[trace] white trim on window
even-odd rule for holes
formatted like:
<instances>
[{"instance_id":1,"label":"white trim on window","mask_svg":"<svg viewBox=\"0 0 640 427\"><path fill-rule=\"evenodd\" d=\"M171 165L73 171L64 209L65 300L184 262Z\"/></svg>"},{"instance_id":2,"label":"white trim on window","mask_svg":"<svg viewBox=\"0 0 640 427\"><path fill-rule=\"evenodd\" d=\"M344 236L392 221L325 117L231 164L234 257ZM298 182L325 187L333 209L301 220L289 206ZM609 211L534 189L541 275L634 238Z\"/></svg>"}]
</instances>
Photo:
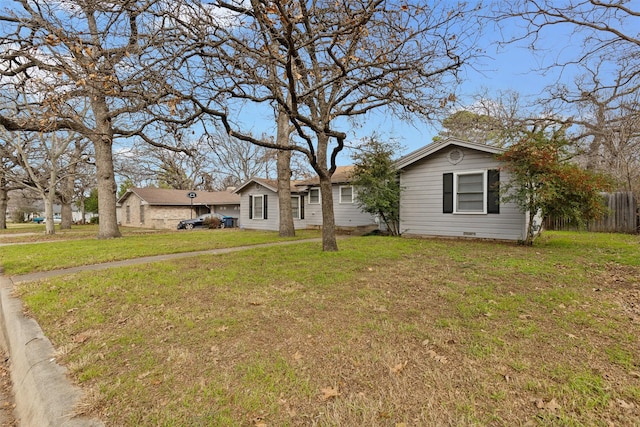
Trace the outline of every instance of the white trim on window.
<instances>
[{"instance_id":1,"label":"white trim on window","mask_svg":"<svg viewBox=\"0 0 640 427\"><path fill-rule=\"evenodd\" d=\"M253 210L252 215L252 219L256 220L260 220L264 219L264 195L253 195L253 201L252 205Z\"/></svg>"},{"instance_id":2,"label":"white trim on window","mask_svg":"<svg viewBox=\"0 0 640 427\"><path fill-rule=\"evenodd\" d=\"M454 173L454 180L453 184L454 192L454 205L453 214L487 214L487 170L476 170L474 171L467 171Z\"/></svg>"},{"instance_id":3,"label":"white trim on window","mask_svg":"<svg viewBox=\"0 0 640 427\"><path fill-rule=\"evenodd\" d=\"M353 203L354 197L354 193L353 186L340 186L339 189L339 203L343 204L352 203ZM344 194L343 192L344 189Z\"/></svg>"},{"instance_id":4,"label":"white trim on window","mask_svg":"<svg viewBox=\"0 0 640 427\"><path fill-rule=\"evenodd\" d=\"M301 211L301 197L298 195L292 195L291 198L292 218L296 220L301 219L300 215Z\"/></svg>"},{"instance_id":5,"label":"white trim on window","mask_svg":"<svg viewBox=\"0 0 640 427\"><path fill-rule=\"evenodd\" d=\"M320 204L321 200L320 189L318 188L310 188L309 191L308 204Z\"/></svg>"}]
</instances>

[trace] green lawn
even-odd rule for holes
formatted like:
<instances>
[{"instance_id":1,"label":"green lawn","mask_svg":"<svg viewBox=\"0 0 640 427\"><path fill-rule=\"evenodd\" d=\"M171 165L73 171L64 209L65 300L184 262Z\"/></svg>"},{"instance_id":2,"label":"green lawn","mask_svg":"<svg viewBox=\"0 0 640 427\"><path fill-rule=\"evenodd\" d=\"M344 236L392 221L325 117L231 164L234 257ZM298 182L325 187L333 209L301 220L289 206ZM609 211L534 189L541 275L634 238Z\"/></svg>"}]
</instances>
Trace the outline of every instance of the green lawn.
<instances>
[{"instance_id":1,"label":"green lawn","mask_svg":"<svg viewBox=\"0 0 640 427\"><path fill-rule=\"evenodd\" d=\"M89 231L70 231L65 235L74 237L66 239L60 239L66 233L58 233L53 236L22 236L20 242L26 242L30 244L3 246L0 252L0 265L4 266L5 274L10 275L24 274L36 271L45 271L154 255L178 253L251 245L287 240L319 237L319 232L306 230L298 232L295 238L285 239L279 238L277 232L261 232L257 231L247 232L237 229L177 231L161 231L133 229L124 229L123 238L102 240L95 239L96 232ZM45 240L38 243L34 242L38 237ZM1 244L6 239L0 239ZM13 243L18 237L14 237Z\"/></svg>"},{"instance_id":2,"label":"green lawn","mask_svg":"<svg viewBox=\"0 0 640 427\"><path fill-rule=\"evenodd\" d=\"M533 248L492 242L445 240L416 240L382 237L355 237L340 241L340 253L322 253L320 243L307 243L87 273L21 285L18 290L29 312L37 319L58 350L58 357L87 394L80 410L115 426L231 426L366 425L370 426L495 425L640 426L640 240L638 236L577 233L546 233ZM133 255L158 249L158 235L122 239L112 250ZM66 254L75 248L61 242L47 245ZM34 258L21 270L37 269L41 262Z\"/></svg>"}]
</instances>

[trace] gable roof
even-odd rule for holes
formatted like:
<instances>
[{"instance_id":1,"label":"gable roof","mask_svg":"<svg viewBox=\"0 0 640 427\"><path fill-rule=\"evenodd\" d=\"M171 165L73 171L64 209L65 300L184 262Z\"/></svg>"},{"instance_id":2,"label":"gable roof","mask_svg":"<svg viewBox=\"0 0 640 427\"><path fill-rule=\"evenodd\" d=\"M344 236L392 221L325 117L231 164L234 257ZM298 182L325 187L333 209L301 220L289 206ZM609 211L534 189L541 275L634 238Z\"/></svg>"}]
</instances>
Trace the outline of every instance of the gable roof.
<instances>
[{"instance_id":1,"label":"gable roof","mask_svg":"<svg viewBox=\"0 0 640 427\"><path fill-rule=\"evenodd\" d=\"M351 166L337 166L331 178L331 184L339 184L348 183L351 181L350 176L355 166L349 165ZM273 179L267 179L254 177L249 180L237 188L233 193L239 193L251 183L257 183L272 191L277 193L277 180ZM291 189L292 192L297 193L306 191L306 187L315 186L319 185L319 179L317 176L313 178L305 180L294 180L290 181Z\"/></svg>"},{"instance_id":2,"label":"gable roof","mask_svg":"<svg viewBox=\"0 0 640 427\"><path fill-rule=\"evenodd\" d=\"M353 164L348 166L337 166L331 178L331 184L345 184L351 182L351 175L353 172L354 168ZM315 186L319 185L319 179L317 176L307 180L301 181L296 185L300 186Z\"/></svg>"},{"instance_id":3,"label":"gable roof","mask_svg":"<svg viewBox=\"0 0 640 427\"><path fill-rule=\"evenodd\" d=\"M131 188L117 201L120 204L125 201L131 194L135 194L142 200L151 205L180 206L190 205L192 200L186 195L192 191L186 190L165 189L157 188ZM197 196L193 201L200 205L231 205L240 203L240 197L233 192L227 191L218 191L214 192L206 191L194 191Z\"/></svg>"},{"instance_id":4,"label":"gable roof","mask_svg":"<svg viewBox=\"0 0 640 427\"><path fill-rule=\"evenodd\" d=\"M503 149L498 147L461 140L453 138L449 138L440 142L432 143L410 153L396 161L395 166L396 164L397 169L402 169L439 151L450 146L457 146L485 152L493 154L499 154L505 151Z\"/></svg>"},{"instance_id":5,"label":"gable roof","mask_svg":"<svg viewBox=\"0 0 640 427\"><path fill-rule=\"evenodd\" d=\"M253 177L244 183L235 190L233 194L238 194L247 186L252 183L256 183L272 191L277 193L277 179L269 179ZM297 186L303 181L293 180L290 183L290 188L292 192L297 192L301 190Z\"/></svg>"}]
</instances>

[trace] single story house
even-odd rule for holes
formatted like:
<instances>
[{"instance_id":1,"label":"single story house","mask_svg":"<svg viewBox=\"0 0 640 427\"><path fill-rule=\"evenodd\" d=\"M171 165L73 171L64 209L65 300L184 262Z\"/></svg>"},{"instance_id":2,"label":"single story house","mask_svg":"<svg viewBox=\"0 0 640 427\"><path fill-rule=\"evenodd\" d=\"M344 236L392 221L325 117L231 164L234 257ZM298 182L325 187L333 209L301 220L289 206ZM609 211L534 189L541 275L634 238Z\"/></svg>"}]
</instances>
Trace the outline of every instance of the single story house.
<instances>
[{"instance_id":1,"label":"single story house","mask_svg":"<svg viewBox=\"0 0 640 427\"><path fill-rule=\"evenodd\" d=\"M499 203L500 184L508 182L509 176L495 156L504 151L497 147L454 139L448 139L443 141L430 144L407 155L397 161L396 165L400 173L401 194L400 201L400 231L403 236L433 236L482 238L514 241L525 239L528 217L513 203Z\"/></svg>"},{"instance_id":2,"label":"single story house","mask_svg":"<svg viewBox=\"0 0 640 427\"><path fill-rule=\"evenodd\" d=\"M217 213L238 219L240 211L240 198L233 190L212 192L208 191L197 191L151 188L131 188L117 200L117 210L118 222L125 226L164 229L175 229L180 220L193 218L206 213Z\"/></svg>"},{"instance_id":3,"label":"single story house","mask_svg":"<svg viewBox=\"0 0 640 427\"><path fill-rule=\"evenodd\" d=\"M240 196L240 208L239 225L245 229L278 230L279 226L279 203L277 191L277 181L259 178L252 178L234 191ZM350 174L354 166L339 166L332 176L332 182L335 222L337 228L345 231L374 229L378 227L375 217L362 211L358 206L355 199L356 190L350 183ZM318 228L322 226L321 196L318 178L308 180L291 182L292 211L295 229Z\"/></svg>"}]
</instances>

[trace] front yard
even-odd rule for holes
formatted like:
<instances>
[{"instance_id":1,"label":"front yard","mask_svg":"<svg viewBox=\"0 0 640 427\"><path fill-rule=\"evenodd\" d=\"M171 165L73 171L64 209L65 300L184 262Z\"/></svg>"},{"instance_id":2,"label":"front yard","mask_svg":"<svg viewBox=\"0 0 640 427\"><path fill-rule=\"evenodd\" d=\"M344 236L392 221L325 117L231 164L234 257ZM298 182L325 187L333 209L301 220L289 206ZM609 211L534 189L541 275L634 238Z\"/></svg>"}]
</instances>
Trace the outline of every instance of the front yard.
<instances>
[{"instance_id":1,"label":"front yard","mask_svg":"<svg viewBox=\"0 0 640 427\"><path fill-rule=\"evenodd\" d=\"M320 243L307 243L80 274L23 285L18 289L28 311L37 319L58 350L58 359L87 393L80 411L98 417L111 426L233 426L340 425L344 426L517 425L640 425L640 240L638 236L576 233L548 233L533 248L490 242L359 237L341 240L339 253L322 253ZM135 239L135 245L145 245L144 239Z\"/></svg>"}]
</instances>

